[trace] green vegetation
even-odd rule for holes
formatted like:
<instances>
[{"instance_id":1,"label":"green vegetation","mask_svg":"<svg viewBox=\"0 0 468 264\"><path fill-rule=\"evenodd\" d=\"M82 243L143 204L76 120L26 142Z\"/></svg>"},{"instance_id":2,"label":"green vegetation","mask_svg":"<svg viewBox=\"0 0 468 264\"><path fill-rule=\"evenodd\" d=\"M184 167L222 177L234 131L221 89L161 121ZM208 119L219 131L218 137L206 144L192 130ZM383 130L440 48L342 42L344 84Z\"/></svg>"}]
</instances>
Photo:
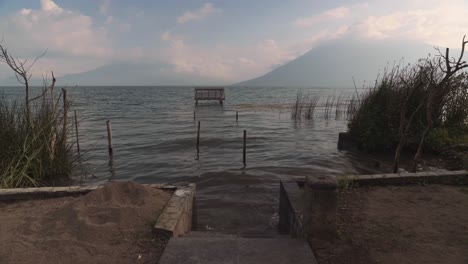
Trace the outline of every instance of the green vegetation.
<instances>
[{"instance_id":1,"label":"green vegetation","mask_svg":"<svg viewBox=\"0 0 468 264\"><path fill-rule=\"evenodd\" d=\"M413 65L397 66L385 71L382 77L377 80L374 87L370 89L368 93L361 95L348 125L349 132L359 143L361 148L367 151L382 151L395 150L394 172L398 171L398 165L400 154L403 148L412 149L416 151L413 168L414 170L424 147L428 148L434 151L442 151L455 144L468 144L468 75L464 70L468 65L463 59L465 46L468 42L463 38L462 51L458 58L450 57L448 48L444 53L439 51L439 55L422 59Z\"/></svg>"},{"instance_id":2,"label":"green vegetation","mask_svg":"<svg viewBox=\"0 0 468 264\"><path fill-rule=\"evenodd\" d=\"M308 94L305 95L300 92L299 91L296 97L296 101L293 104L291 110L292 108L291 118L295 120L305 119L309 120L314 118L315 111L317 106L320 99L320 96L317 94L312 95L312 96Z\"/></svg>"},{"instance_id":3,"label":"green vegetation","mask_svg":"<svg viewBox=\"0 0 468 264\"><path fill-rule=\"evenodd\" d=\"M349 94L343 93L337 96L333 95L329 95L324 100L318 93L310 94L303 94L300 90L297 94L296 99L291 106L291 118L294 120L312 120L317 117L327 120L334 118L336 120L349 119L349 115L354 109L356 101L354 95L349 97Z\"/></svg>"},{"instance_id":4,"label":"green vegetation","mask_svg":"<svg viewBox=\"0 0 468 264\"><path fill-rule=\"evenodd\" d=\"M358 183L356 182L354 177L350 176L342 176L337 178L337 185L339 190L342 191L346 191L351 190L356 187L358 187Z\"/></svg>"},{"instance_id":5,"label":"green vegetation","mask_svg":"<svg viewBox=\"0 0 468 264\"><path fill-rule=\"evenodd\" d=\"M406 133L408 141L406 145L416 148L422 133L428 124L424 107L430 87L430 83L420 79L416 81L412 78L418 78L427 73L419 64L415 66L408 66L403 69L396 67L389 73L385 74L372 90L363 96L359 106L348 124L349 131L360 143L362 148L368 151L394 149L398 145L400 137L400 122L407 122L412 121L411 125ZM468 138L468 127L466 121L468 117L468 74L460 73L442 89L451 93L442 94L435 100L430 111L433 119L433 125L427 134L426 146L436 151L440 151L450 145L464 143ZM405 117L401 117L401 112L403 108Z\"/></svg>"},{"instance_id":6,"label":"green vegetation","mask_svg":"<svg viewBox=\"0 0 468 264\"><path fill-rule=\"evenodd\" d=\"M42 97L30 104L31 108L29 114L28 113L25 106L14 101L8 102L4 97L0 101L0 150L0 187L5 188L9 188L26 187L60 183L62 181L70 179L73 162L72 143L67 142L67 134L68 128L63 126L63 111L54 108L54 104L52 100L43 100L46 99Z\"/></svg>"},{"instance_id":7,"label":"green vegetation","mask_svg":"<svg viewBox=\"0 0 468 264\"><path fill-rule=\"evenodd\" d=\"M29 97L29 76L28 71L33 64L26 66L26 61L18 61L0 44L0 61L8 65L15 73L18 79L25 86L25 101L19 102L15 100L8 100L4 95L0 100L0 188L12 188L59 184L71 179L72 168L76 159L72 150L73 142L67 138L70 129L66 119L69 103L61 94L56 96L54 91L55 79L52 72L52 82L49 86L45 80L41 95L34 98Z\"/></svg>"}]
</instances>

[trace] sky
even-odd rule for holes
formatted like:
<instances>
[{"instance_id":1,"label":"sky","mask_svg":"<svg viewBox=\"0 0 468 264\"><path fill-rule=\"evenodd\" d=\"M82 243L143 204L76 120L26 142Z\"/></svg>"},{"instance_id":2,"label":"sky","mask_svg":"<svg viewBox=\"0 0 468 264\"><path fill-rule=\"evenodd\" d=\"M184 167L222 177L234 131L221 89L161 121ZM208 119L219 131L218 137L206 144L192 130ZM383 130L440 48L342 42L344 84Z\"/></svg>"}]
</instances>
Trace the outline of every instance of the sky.
<instances>
[{"instance_id":1,"label":"sky","mask_svg":"<svg viewBox=\"0 0 468 264\"><path fill-rule=\"evenodd\" d=\"M104 65L126 62L151 64L162 63L172 66L176 73L216 78L229 83L250 79L266 73L279 66L330 40L343 41L351 37L366 40L382 40L419 41L430 45L456 48L460 46L461 39L468 31L468 0L395 0L353 1L333 0L329 1L309 0L235 0L190 1L174 0L169 1L151 0L128 1L120 0L0 0L0 34L3 38L3 44L20 59L33 58L47 50L46 55L40 59L30 73L39 77L53 70L57 77L90 71ZM0 66L0 78L10 76L11 72L4 66Z\"/></svg>"}]
</instances>

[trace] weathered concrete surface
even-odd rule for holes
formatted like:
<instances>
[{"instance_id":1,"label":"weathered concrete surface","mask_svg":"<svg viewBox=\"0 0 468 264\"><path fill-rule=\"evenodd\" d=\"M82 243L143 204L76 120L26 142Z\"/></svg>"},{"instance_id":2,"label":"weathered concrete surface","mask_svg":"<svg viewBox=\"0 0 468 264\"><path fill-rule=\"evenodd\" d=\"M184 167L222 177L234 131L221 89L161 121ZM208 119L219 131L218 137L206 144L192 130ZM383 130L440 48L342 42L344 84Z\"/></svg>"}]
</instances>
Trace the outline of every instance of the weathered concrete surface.
<instances>
[{"instance_id":1,"label":"weathered concrete surface","mask_svg":"<svg viewBox=\"0 0 468 264\"><path fill-rule=\"evenodd\" d=\"M195 194L195 184L190 184L185 187L178 187L172 196L161 214L158 219L156 224L154 228L154 232L156 236L171 236L176 237L180 235L188 233L191 230L192 224L193 206Z\"/></svg>"},{"instance_id":2,"label":"weathered concrete surface","mask_svg":"<svg viewBox=\"0 0 468 264\"><path fill-rule=\"evenodd\" d=\"M279 218L279 231L284 234L287 234L293 238L297 238L304 237L303 226L303 217L304 195L304 190L299 186L298 182L294 181L280 181Z\"/></svg>"},{"instance_id":3,"label":"weathered concrete surface","mask_svg":"<svg viewBox=\"0 0 468 264\"><path fill-rule=\"evenodd\" d=\"M17 200L39 199L46 198L52 198L69 196L78 195L82 195L90 192L97 189L101 188L101 186L71 186L69 187L49 187L27 188L1 189L0 190L0 201Z\"/></svg>"},{"instance_id":4,"label":"weathered concrete surface","mask_svg":"<svg viewBox=\"0 0 468 264\"><path fill-rule=\"evenodd\" d=\"M261 264L265 263L272 264L312 264L317 263L313 254L307 242L302 239L280 238L246 238L217 235L212 237L188 237L172 238L168 244L159 263L162 264L210 264Z\"/></svg>"},{"instance_id":5,"label":"weathered concrete surface","mask_svg":"<svg viewBox=\"0 0 468 264\"><path fill-rule=\"evenodd\" d=\"M318 239L324 241L332 241L337 238L337 182L335 178L331 176L326 176L317 175L313 176L307 176L304 191L305 189L304 215L303 226L306 239Z\"/></svg>"},{"instance_id":6,"label":"weathered concrete surface","mask_svg":"<svg viewBox=\"0 0 468 264\"><path fill-rule=\"evenodd\" d=\"M159 218L154 228L155 234L159 236L176 236L187 233L191 230L192 224L193 205L195 194L195 184L176 185L158 184L143 184L144 186L166 190L173 190L174 192L171 198ZM102 185L95 185L93 186L79 186L57 187L20 188L10 189L0 189L0 201L12 201L34 199L53 198L79 195L83 195L97 189L102 188Z\"/></svg>"},{"instance_id":7,"label":"weathered concrete surface","mask_svg":"<svg viewBox=\"0 0 468 264\"><path fill-rule=\"evenodd\" d=\"M358 175L340 176L337 179L338 181L343 180L350 180L358 184L363 186L380 185L399 185L419 183L453 184L468 183L468 171L464 170L458 171L448 171L426 172L407 173L391 174Z\"/></svg>"},{"instance_id":8,"label":"weathered concrete surface","mask_svg":"<svg viewBox=\"0 0 468 264\"><path fill-rule=\"evenodd\" d=\"M91 186L77 186L55 187L48 187L26 188L22 188L4 189L0 188L0 201L23 200L35 199L52 198L71 196L78 195L82 195L90 192L97 189L102 188L102 185L93 185ZM142 184L145 186L161 189L169 190L173 190L177 189L177 186L162 184Z\"/></svg>"}]
</instances>

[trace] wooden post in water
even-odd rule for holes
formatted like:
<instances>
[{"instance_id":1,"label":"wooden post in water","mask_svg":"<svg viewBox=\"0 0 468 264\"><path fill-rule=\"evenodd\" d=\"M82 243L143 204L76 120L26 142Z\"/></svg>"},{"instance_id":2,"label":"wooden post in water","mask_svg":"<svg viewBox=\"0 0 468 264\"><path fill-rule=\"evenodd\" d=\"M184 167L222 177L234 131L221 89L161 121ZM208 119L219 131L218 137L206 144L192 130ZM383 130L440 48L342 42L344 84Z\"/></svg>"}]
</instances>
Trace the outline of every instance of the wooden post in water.
<instances>
[{"instance_id":1,"label":"wooden post in water","mask_svg":"<svg viewBox=\"0 0 468 264\"><path fill-rule=\"evenodd\" d=\"M194 111L193 114L193 119L195 122L196 118L196 111Z\"/></svg>"},{"instance_id":2,"label":"wooden post in water","mask_svg":"<svg viewBox=\"0 0 468 264\"><path fill-rule=\"evenodd\" d=\"M236 122L238 122L238 111L236 111Z\"/></svg>"},{"instance_id":3,"label":"wooden post in water","mask_svg":"<svg viewBox=\"0 0 468 264\"><path fill-rule=\"evenodd\" d=\"M74 110L75 127L76 135L76 140L78 155L80 155L79 137L78 128L78 124L76 110Z\"/></svg>"},{"instance_id":4,"label":"wooden post in water","mask_svg":"<svg viewBox=\"0 0 468 264\"><path fill-rule=\"evenodd\" d=\"M54 75L53 71L51 72L52 76L52 83L50 87L50 98L53 111L55 111L55 97L54 90L56 79Z\"/></svg>"},{"instance_id":5,"label":"wooden post in water","mask_svg":"<svg viewBox=\"0 0 468 264\"><path fill-rule=\"evenodd\" d=\"M67 97L67 93L66 89L62 88L63 96L63 136L65 141L67 137L68 119L68 112Z\"/></svg>"},{"instance_id":6,"label":"wooden post in water","mask_svg":"<svg viewBox=\"0 0 468 264\"><path fill-rule=\"evenodd\" d=\"M107 127L108 141L108 145L109 155L111 155L112 157L113 153L112 138L112 134L111 121L109 120L105 123L107 123Z\"/></svg>"},{"instance_id":7,"label":"wooden post in water","mask_svg":"<svg viewBox=\"0 0 468 264\"><path fill-rule=\"evenodd\" d=\"M196 145L197 149L197 153L199 150L200 135L200 121L198 121L198 125L197 140L197 147Z\"/></svg>"},{"instance_id":8,"label":"wooden post in water","mask_svg":"<svg viewBox=\"0 0 468 264\"><path fill-rule=\"evenodd\" d=\"M245 129L243 132L243 159L244 169L246 166L246 145L247 133Z\"/></svg>"}]
</instances>

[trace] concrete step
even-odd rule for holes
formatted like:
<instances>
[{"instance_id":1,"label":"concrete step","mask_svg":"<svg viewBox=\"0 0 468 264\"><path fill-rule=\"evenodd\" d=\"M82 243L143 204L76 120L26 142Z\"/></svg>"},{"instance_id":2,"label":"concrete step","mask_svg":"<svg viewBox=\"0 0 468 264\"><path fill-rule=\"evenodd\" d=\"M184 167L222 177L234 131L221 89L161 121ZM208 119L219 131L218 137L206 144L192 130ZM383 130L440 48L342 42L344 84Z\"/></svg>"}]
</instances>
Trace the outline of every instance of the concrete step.
<instances>
[{"instance_id":1,"label":"concrete step","mask_svg":"<svg viewBox=\"0 0 468 264\"><path fill-rule=\"evenodd\" d=\"M315 258L307 242L303 239L281 238L255 238L233 237L201 236L199 237L188 237L172 238L168 244L159 263L162 264L177 264L181 263L188 264L248 264L252 263L261 264L265 263L272 264L286 264L290 263L299 264L313 264L317 263Z\"/></svg>"},{"instance_id":2,"label":"concrete step","mask_svg":"<svg viewBox=\"0 0 468 264\"><path fill-rule=\"evenodd\" d=\"M191 232L180 237L181 238L207 238L205 237L214 238L237 238L238 236L237 234L233 234L223 233L216 231L191 231Z\"/></svg>"},{"instance_id":3,"label":"concrete step","mask_svg":"<svg viewBox=\"0 0 468 264\"><path fill-rule=\"evenodd\" d=\"M279 234L276 232L250 232L232 233L228 232L210 231L193 231L189 233L181 236L185 238L190 237L214 237L235 238L239 237L248 238L288 238L289 236L287 235Z\"/></svg>"}]
</instances>

